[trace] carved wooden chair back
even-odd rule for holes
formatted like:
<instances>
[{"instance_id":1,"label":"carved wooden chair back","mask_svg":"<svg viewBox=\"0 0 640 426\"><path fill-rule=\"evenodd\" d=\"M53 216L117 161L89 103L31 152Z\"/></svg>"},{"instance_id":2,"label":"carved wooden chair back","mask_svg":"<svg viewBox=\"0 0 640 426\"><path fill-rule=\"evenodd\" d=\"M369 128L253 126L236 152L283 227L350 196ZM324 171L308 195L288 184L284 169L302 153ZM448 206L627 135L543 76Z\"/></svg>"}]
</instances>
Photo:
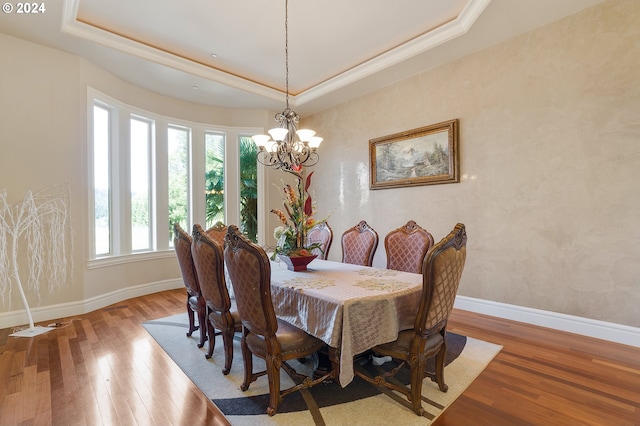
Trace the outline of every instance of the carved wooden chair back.
<instances>
[{"instance_id":1,"label":"carved wooden chair back","mask_svg":"<svg viewBox=\"0 0 640 426\"><path fill-rule=\"evenodd\" d=\"M466 245L467 239L466 230L463 224L457 224L455 228L428 253L423 265L423 284L422 297L415 324L416 332L423 335L436 333L445 328L448 318L452 311L466 259Z\"/></svg>"},{"instance_id":2,"label":"carved wooden chair back","mask_svg":"<svg viewBox=\"0 0 640 426\"><path fill-rule=\"evenodd\" d=\"M356 375L378 386L384 386L404 394L411 403L414 411L421 416L424 412L421 401L423 378L427 376L437 383L441 391L445 392L449 389L444 380L444 367L446 351L446 327L448 318L451 312L466 259L466 231L463 224L458 223L452 231L428 252L423 265L423 285L421 299L413 329L404 330L399 333L397 340L374 347L372 351L382 356L389 356L409 367L411 380L409 389L390 378L402 369L398 367L389 372L379 372L356 369ZM435 371L426 371L427 360L435 355Z\"/></svg>"},{"instance_id":3,"label":"carved wooden chair back","mask_svg":"<svg viewBox=\"0 0 640 426\"><path fill-rule=\"evenodd\" d=\"M391 269L408 272L421 273L424 260L429 249L433 246L434 242L433 236L423 228L417 225L415 221L411 220L403 226L392 231L387 234L384 241L387 260L387 269Z\"/></svg>"},{"instance_id":4,"label":"carved wooden chair back","mask_svg":"<svg viewBox=\"0 0 640 426\"><path fill-rule=\"evenodd\" d=\"M189 329L186 336L191 336L194 331L200 329L200 342L198 346L201 348L206 340L206 306L201 291L194 265L191 250L192 237L176 222L173 226L174 235L173 242L184 285L187 291L187 310L189 321ZM194 312L198 314L198 326L195 325Z\"/></svg>"},{"instance_id":5,"label":"carved wooden chair back","mask_svg":"<svg viewBox=\"0 0 640 426\"><path fill-rule=\"evenodd\" d=\"M220 247L224 248L224 241L227 231L227 227L223 222L218 221L211 227L206 230L206 234L212 239L220 245Z\"/></svg>"},{"instance_id":6,"label":"carved wooden chair back","mask_svg":"<svg viewBox=\"0 0 640 426\"><path fill-rule=\"evenodd\" d=\"M274 415L282 398L292 392L315 385L333 376L333 372L316 379L299 375L286 361L307 357L325 346L324 342L308 334L302 330L276 317L271 298L271 268L269 260L264 250L243 236L235 225L230 225L225 240L224 257L234 290L243 328L241 345L242 349L244 369L244 379L240 389L247 390L250 384L262 375L267 374L269 383L270 397L269 405L266 411L270 415ZM298 384L284 390L280 391L280 370L281 366L289 374L304 379L297 382ZM265 360L266 371L253 373L253 355Z\"/></svg>"},{"instance_id":7,"label":"carved wooden chair back","mask_svg":"<svg viewBox=\"0 0 640 426\"><path fill-rule=\"evenodd\" d=\"M324 222L313 227L307 234L307 245L317 243L321 244L321 248L312 249L311 253L317 255L319 259L325 260L328 258L329 250L331 246L333 238L333 232L328 223Z\"/></svg>"},{"instance_id":8,"label":"carved wooden chair back","mask_svg":"<svg viewBox=\"0 0 640 426\"><path fill-rule=\"evenodd\" d=\"M219 221L205 231L208 236L219 244L223 251L224 249L224 242L228 228L223 222ZM227 290L233 302L235 296L233 292L233 288L225 268L225 277L227 286Z\"/></svg>"},{"instance_id":9,"label":"carved wooden chair back","mask_svg":"<svg viewBox=\"0 0 640 426\"><path fill-rule=\"evenodd\" d=\"M222 335L225 357L225 365L223 369L223 374L228 374L232 365L233 355L233 334L242 330L239 316L234 307L228 292L224 275L223 250L221 245L212 239L209 235L200 225L196 224L193 228L192 254L195 268L203 297L208 309L207 333L209 337L209 351L205 356L208 360L212 356L215 345L215 335Z\"/></svg>"},{"instance_id":10,"label":"carved wooden chair back","mask_svg":"<svg viewBox=\"0 0 640 426\"><path fill-rule=\"evenodd\" d=\"M371 266L379 240L377 232L366 223L363 219L355 226L345 231L342 235L341 241L342 245L342 262L366 266Z\"/></svg>"},{"instance_id":11,"label":"carved wooden chair back","mask_svg":"<svg viewBox=\"0 0 640 426\"><path fill-rule=\"evenodd\" d=\"M236 296L236 302L242 323L251 333L266 336L272 336L276 333L278 325L272 303L270 285L271 266L268 257L262 248L253 243L241 234L236 225L229 225L225 242L224 257Z\"/></svg>"}]
</instances>

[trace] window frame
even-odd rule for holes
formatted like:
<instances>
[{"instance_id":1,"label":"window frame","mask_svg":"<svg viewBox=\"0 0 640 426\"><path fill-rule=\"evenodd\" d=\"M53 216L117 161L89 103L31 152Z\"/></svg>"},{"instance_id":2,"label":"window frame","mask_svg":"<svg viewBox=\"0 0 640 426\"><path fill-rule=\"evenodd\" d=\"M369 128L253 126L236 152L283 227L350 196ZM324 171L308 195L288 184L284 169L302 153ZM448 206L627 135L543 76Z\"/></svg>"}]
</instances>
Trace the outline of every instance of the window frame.
<instances>
[{"instance_id":1,"label":"window frame","mask_svg":"<svg viewBox=\"0 0 640 426\"><path fill-rule=\"evenodd\" d=\"M122 160L129 164L127 168L128 173L127 184L125 191L128 195L128 199L125 203L125 208L128 208L128 213L124 217L131 219L133 212L132 193L131 189L132 185L131 143L131 122L134 120L144 123L148 126L146 138L147 161L147 176L148 192L147 196L148 210L148 218L149 223L147 233L147 238L148 248L133 249L133 237L134 233L132 220L127 223L128 231L127 240L129 247L129 252L134 253L139 253L153 251L153 248L157 246L155 232L155 221L154 206L156 206L155 187L154 171L155 135L156 124L154 119L149 117L134 113L130 113L128 122L129 128L128 148L127 153L127 158L120 156L119 160Z\"/></svg>"},{"instance_id":2,"label":"window frame","mask_svg":"<svg viewBox=\"0 0 640 426\"><path fill-rule=\"evenodd\" d=\"M194 178L192 170L193 170L193 128L180 124L176 124L171 120L167 122L166 133L167 140L164 146L167 151L167 161L166 165L167 181L167 187L166 194L167 198L166 209L167 218L162 222L157 222L168 224L169 220L169 204L168 199L170 190L169 183L169 132L171 129L179 131L185 131L187 135L186 140L187 160L186 158L187 180L187 192L186 196L187 200L187 227L191 227L194 222L192 217L193 197L193 186ZM171 236L169 233L167 240L169 247L173 249Z\"/></svg>"},{"instance_id":3,"label":"window frame","mask_svg":"<svg viewBox=\"0 0 640 426\"><path fill-rule=\"evenodd\" d=\"M96 224L96 211L95 207L96 203L95 194L95 168L93 165L95 160L94 139L94 115L95 107L98 107L108 112L107 137L107 153L108 159L107 172L108 186L107 190L108 206L108 217L109 229L111 229L113 222L113 199L112 194L113 190L112 185L113 144L112 142L113 136L117 131L115 124L118 120L113 120L113 115L117 113L115 109L109 105L101 101L96 99L89 105L88 109L90 110L88 122L88 130L90 143L88 145L88 157L90 181L89 208L90 224L91 232L87 233L90 235L89 248L90 252L94 258L110 257L114 255L114 251L113 234L109 232L108 244L109 250L105 253L96 254L96 240L95 236Z\"/></svg>"},{"instance_id":4,"label":"window frame","mask_svg":"<svg viewBox=\"0 0 640 426\"><path fill-rule=\"evenodd\" d=\"M224 134L224 216L228 224L240 222L239 170L239 155L240 137L260 133L263 129L256 127L234 127L205 123L201 123L165 116L124 103L88 86L87 95L88 165L89 219L88 228L89 242L88 265L89 269L111 265L174 255L169 227L160 224L169 222L168 203L168 128L175 127L190 130L189 150L189 179L188 233L195 223L206 224L205 187L205 133ZM136 116L153 122L151 149L150 182L150 209L151 249L133 252L131 248L130 157L129 137L130 133L130 118ZM93 108L95 104L111 112L109 149L110 155L110 254L97 256L95 234L94 164L93 149ZM258 167L258 212L258 241L264 241L264 210L266 201L264 195L265 177L262 167Z\"/></svg>"}]
</instances>

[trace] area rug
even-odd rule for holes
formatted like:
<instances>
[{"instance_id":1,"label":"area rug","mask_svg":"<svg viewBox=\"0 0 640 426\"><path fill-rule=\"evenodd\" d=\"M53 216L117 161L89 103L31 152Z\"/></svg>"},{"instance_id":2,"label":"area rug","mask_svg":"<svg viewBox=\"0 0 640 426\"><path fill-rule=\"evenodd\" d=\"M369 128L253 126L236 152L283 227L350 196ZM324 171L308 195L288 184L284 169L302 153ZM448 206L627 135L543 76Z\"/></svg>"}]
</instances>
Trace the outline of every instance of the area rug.
<instances>
[{"instance_id":1,"label":"area rug","mask_svg":"<svg viewBox=\"0 0 640 426\"><path fill-rule=\"evenodd\" d=\"M234 359L230 373L225 376L221 371L224 365L223 341L218 335L213 357L207 360L204 356L208 348L208 343L202 348L198 348L199 332L195 332L191 338L187 337L188 320L186 313L143 323L144 327L163 349L196 385L200 390L220 408L232 425L292 425L428 425L434 420L469 386L501 349L501 346L452 333L447 333L448 350L445 380L449 387L448 392L441 392L435 383L428 378L424 380L422 404L426 411L423 417L418 416L412 411L405 397L397 393L371 385L356 377L345 389L336 383L321 384L286 396L278 407L278 412L273 418L265 414L268 403L268 382L265 375L252 383L246 392L239 390L243 379L243 368L239 333L234 340ZM356 368L364 369L389 368L394 363L387 363L380 367L375 366L365 358L356 364ZM291 365L299 370L308 372L312 365L310 361L302 363L295 361ZM282 370L281 375L281 389L294 384L289 376ZM264 362L254 356L254 371L264 370ZM397 377L401 382L408 383L408 375Z\"/></svg>"}]
</instances>

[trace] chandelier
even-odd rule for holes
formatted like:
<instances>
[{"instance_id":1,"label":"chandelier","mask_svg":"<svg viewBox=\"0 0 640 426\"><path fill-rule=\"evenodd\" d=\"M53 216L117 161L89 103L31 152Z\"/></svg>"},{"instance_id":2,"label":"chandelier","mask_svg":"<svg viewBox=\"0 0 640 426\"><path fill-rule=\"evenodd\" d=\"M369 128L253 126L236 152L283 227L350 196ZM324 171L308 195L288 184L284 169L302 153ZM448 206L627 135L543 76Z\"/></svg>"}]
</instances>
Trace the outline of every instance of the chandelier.
<instances>
[{"instance_id":1,"label":"chandelier","mask_svg":"<svg viewBox=\"0 0 640 426\"><path fill-rule=\"evenodd\" d=\"M258 148L258 160L261 164L297 174L303 166L313 166L318 162L319 157L316 151L323 139L315 135L315 131L308 129L297 129L297 124L300 120L300 116L289 107L289 83L288 44L288 0L285 0L285 55L286 77L286 107L284 111L275 115L275 120L279 123L279 127L268 130L269 135L256 135L252 137Z\"/></svg>"}]
</instances>

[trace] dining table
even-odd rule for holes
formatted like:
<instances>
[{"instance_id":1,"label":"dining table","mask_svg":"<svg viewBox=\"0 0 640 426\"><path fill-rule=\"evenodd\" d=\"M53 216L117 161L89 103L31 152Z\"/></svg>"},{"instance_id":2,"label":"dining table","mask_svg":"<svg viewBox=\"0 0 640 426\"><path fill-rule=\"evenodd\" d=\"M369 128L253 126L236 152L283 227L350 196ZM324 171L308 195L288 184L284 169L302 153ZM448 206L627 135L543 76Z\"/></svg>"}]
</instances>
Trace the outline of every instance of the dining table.
<instances>
[{"instance_id":1,"label":"dining table","mask_svg":"<svg viewBox=\"0 0 640 426\"><path fill-rule=\"evenodd\" d=\"M273 305L277 316L325 342L333 351L338 369L337 381L344 388L354 379L354 357L367 351L377 345L396 340L400 331L413 328L422 290L422 274L315 259L307 267L307 271L293 271L288 269L286 263L275 260L271 260L271 290Z\"/></svg>"}]
</instances>

